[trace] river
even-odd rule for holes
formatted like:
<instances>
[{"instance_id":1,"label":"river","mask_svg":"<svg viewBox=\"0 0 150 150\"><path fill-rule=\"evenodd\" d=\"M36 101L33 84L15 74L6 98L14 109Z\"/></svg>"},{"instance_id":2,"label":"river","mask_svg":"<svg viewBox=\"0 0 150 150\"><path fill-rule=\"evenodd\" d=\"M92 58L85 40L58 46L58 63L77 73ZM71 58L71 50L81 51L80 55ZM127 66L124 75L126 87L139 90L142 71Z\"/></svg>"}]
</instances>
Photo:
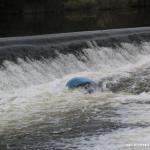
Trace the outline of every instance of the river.
<instances>
[{"instance_id":1,"label":"river","mask_svg":"<svg viewBox=\"0 0 150 150\"><path fill-rule=\"evenodd\" d=\"M83 32L64 34L45 35L41 36L16 38L4 38L0 39L0 54L1 58L0 79L0 149L5 150L98 150L109 149L113 150L128 149L134 149L133 144L149 144L150 134L150 121L149 117L150 111L150 59L150 44L149 40L150 28L133 28L129 29L110 30L89 32ZM99 90L92 94L86 94L83 89L70 90L65 87L66 81L75 76L86 76L96 81L103 83L103 91ZM81 42L86 43L82 48L77 46ZM35 57L37 52L41 54L41 58ZM55 57L50 56L53 51L55 51Z\"/></svg>"}]
</instances>

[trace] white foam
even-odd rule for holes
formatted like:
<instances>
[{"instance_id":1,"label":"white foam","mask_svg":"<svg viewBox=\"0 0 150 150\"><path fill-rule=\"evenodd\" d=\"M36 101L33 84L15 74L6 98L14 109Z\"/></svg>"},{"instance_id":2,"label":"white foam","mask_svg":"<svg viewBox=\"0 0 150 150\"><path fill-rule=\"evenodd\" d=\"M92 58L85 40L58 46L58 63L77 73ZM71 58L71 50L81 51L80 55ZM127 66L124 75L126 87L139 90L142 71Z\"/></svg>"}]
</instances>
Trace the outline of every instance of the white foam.
<instances>
[{"instance_id":1,"label":"white foam","mask_svg":"<svg viewBox=\"0 0 150 150\"><path fill-rule=\"evenodd\" d=\"M82 55L80 59L85 61L81 61L76 57L72 54L66 55L60 54L56 59L52 60L33 61L29 60L26 62L18 58L18 65L12 62L6 61L4 63L5 69L0 69L0 90L9 90L41 84L52 81L70 74L79 74L83 72L83 74L91 72L95 72L100 74L100 76L107 76L106 74L110 73L114 73L122 71L131 71L134 69L141 67L145 64L149 64L149 43L143 43L140 47L132 44L122 43L123 48L117 48L115 49L103 47L99 47L91 48L83 50L86 56Z\"/></svg>"},{"instance_id":2,"label":"white foam","mask_svg":"<svg viewBox=\"0 0 150 150\"><path fill-rule=\"evenodd\" d=\"M65 86L67 80L73 76L80 75L87 76L97 81L105 77L122 76L128 76L129 72L134 72L139 69L149 66L150 62L149 58L150 56L150 43L144 43L139 46L131 44L124 43L122 48L118 48L114 49L110 48L102 47L89 48L84 50L85 56L81 56L82 61L81 61L71 54L67 55L59 54L59 57L54 60L30 61L26 62L18 58L18 64L6 61L4 64L5 69L0 69L0 133L2 133L20 129L47 121L58 122L65 115L79 109L83 110L109 103L110 103L112 107L118 107L129 100L136 101L149 98L149 94L133 96L129 94L117 94L105 91L104 93L98 92L91 95L84 94L82 90L69 91ZM89 142L84 145L84 142L79 143L80 149L112 149L116 149L115 141L121 144L124 144L131 141L123 139L123 137L130 137L129 130L125 131L118 131L108 135L91 138ZM123 107L117 112L123 117L119 119L123 122L132 123L150 121L148 115L148 106L144 105L143 109L139 106L132 107L131 112L129 107ZM136 139L136 132L133 132L132 140ZM144 130L145 136L149 137L148 132L149 128L147 128L147 132ZM143 130L139 128L139 137ZM129 111L131 115L127 118ZM134 112L134 108L139 110L135 111ZM92 143L93 147L89 147ZM137 115L135 119L133 118Z\"/></svg>"}]
</instances>

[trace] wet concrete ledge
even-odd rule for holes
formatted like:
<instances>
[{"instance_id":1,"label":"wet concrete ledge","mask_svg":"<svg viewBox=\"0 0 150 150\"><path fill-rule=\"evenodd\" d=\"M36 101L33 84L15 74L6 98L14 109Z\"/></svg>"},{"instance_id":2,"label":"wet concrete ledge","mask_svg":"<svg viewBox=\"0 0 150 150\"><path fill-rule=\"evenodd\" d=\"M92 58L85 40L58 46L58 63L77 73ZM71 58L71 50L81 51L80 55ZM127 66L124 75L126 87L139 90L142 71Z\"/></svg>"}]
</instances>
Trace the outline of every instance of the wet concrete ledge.
<instances>
[{"instance_id":1,"label":"wet concrete ledge","mask_svg":"<svg viewBox=\"0 0 150 150\"><path fill-rule=\"evenodd\" d=\"M123 37L132 35L136 35L145 34L150 35L150 27L140 27L136 28L129 28L113 29L105 30L87 31L78 32L66 33L50 34L40 35L30 36L16 37L12 37L0 38L0 47L9 46L9 45L26 44L34 44L38 45L45 44L52 44L67 43L75 41L79 42L83 41L99 39L103 39L119 37Z\"/></svg>"},{"instance_id":2,"label":"wet concrete ledge","mask_svg":"<svg viewBox=\"0 0 150 150\"><path fill-rule=\"evenodd\" d=\"M138 28L116 29L106 30L90 31L78 32L70 33L54 34L46 35L30 36L22 37L0 38L0 64L1 64L6 60L17 62L17 58L21 58L25 60L28 58L34 60L39 60L45 58L45 59L49 58L53 59L58 56L57 55L58 53L67 54L73 54L78 57L79 57L82 52L83 48L90 48L89 41L93 42L94 41L96 42L98 46L103 46L112 47L116 45L118 45L122 42L126 42L131 43L135 42L139 43L142 41L149 41L150 39L150 27L140 27L142 28Z\"/></svg>"}]
</instances>

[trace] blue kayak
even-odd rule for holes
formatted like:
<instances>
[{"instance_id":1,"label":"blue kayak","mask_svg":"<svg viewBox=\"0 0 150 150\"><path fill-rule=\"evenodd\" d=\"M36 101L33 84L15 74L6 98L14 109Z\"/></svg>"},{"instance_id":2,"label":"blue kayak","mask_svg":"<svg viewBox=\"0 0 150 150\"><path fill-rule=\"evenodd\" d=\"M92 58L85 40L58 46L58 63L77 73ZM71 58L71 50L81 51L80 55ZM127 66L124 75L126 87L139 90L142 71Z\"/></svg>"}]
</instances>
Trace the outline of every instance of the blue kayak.
<instances>
[{"instance_id":1,"label":"blue kayak","mask_svg":"<svg viewBox=\"0 0 150 150\"><path fill-rule=\"evenodd\" d=\"M79 86L83 86L87 84L94 84L96 83L92 80L86 77L75 77L71 79L67 82L66 87L67 85L67 87L72 89L73 88L78 88Z\"/></svg>"}]
</instances>

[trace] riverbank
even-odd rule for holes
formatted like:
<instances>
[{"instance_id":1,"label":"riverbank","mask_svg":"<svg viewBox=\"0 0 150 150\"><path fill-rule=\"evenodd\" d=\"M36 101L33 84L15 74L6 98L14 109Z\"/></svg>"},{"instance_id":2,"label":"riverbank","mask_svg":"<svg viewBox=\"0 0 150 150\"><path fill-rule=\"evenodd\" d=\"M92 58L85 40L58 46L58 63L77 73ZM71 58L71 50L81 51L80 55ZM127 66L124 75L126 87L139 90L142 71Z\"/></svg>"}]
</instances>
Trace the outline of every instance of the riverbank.
<instances>
[{"instance_id":1,"label":"riverbank","mask_svg":"<svg viewBox=\"0 0 150 150\"><path fill-rule=\"evenodd\" d=\"M36 13L47 12L60 13L68 11L82 11L108 10L124 9L137 8L141 8L150 7L150 1L148 0L105 0L62 0L38 0L15 0L11 1L7 0L0 0L0 13L15 13L19 14L26 13Z\"/></svg>"},{"instance_id":2,"label":"riverbank","mask_svg":"<svg viewBox=\"0 0 150 150\"><path fill-rule=\"evenodd\" d=\"M38 13L32 14L29 13L20 15L14 14L7 14L1 15L0 20L0 37L19 36L37 35L44 34L59 33L70 32L85 31L96 30L100 30L116 28L126 28L133 27L150 26L149 13L150 15L150 9L132 9L128 10L125 9L121 10L105 10L93 12L84 12L76 11L63 13L59 14L51 13Z\"/></svg>"}]
</instances>

